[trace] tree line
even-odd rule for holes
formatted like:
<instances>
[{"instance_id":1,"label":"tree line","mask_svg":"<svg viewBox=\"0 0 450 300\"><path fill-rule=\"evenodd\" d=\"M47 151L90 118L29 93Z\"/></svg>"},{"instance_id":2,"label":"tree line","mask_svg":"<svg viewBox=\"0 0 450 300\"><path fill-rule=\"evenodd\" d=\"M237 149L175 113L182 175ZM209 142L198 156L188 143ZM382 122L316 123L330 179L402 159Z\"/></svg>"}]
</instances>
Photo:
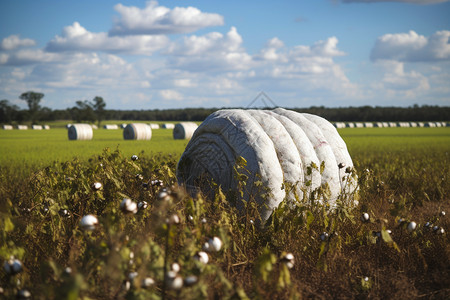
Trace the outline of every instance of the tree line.
<instances>
[{"instance_id":1,"label":"tree line","mask_svg":"<svg viewBox=\"0 0 450 300\"><path fill-rule=\"evenodd\" d=\"M100 124L103 120L120 120L127 121L131 120L144 121L202 121L209 115L221 108L199 108L139 110L121 110L105 109L106 103L102 97L96 96L92 101L84 100L76 100L74 106L63 110L53 110L49 108L40 106L40 102L45 94L29 91L20 95L20 99L27 102L28 109L22 109L6 100L0 100L0 124L31 122L35 124L58 120L71 120L77 122L87 122ZM420 121L450 121L450 107L422 105L422 106L415 105L410 107L387 107L373 106L327 108L322 106L306 108L291 108L292 110L319 115L332 122L379 122L391 121L395 122Z\"/></svg>"}]
</instances>

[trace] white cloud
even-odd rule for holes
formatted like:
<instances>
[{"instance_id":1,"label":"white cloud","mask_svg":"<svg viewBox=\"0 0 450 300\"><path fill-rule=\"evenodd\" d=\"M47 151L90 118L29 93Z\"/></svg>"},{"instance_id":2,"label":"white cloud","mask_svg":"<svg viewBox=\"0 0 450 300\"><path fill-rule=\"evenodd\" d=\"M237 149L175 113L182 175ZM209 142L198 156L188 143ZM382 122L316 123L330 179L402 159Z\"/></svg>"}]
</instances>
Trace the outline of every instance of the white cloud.
<instances>
[{"instance_id":1,"label":"white cloud","mask_svg":"<svg viewBox=\"0 0 450 300\"><path fill-rule=\"evenodd\" d=\"M373 88L377 88L380 92L384 92L388 95L393 96L400 96L412 98L417 98L417 97L430 89L430 84L428 78L416 70L405 71L405 64L397 61L388 61L386 60L377 62L377 67L381 67L384 71L383 79Z\"/></svg>"},{"instance_id":2,"label":"white cloud","mask_svg":"<svg viewBox=\"0 0 450 300\"><path fill-rule=\"evenodd\" d=\"M366 3L385 2L399 2L417 4L424 4L422 5L439 3L446 2L450 1L448 0L341 0L342 2L347 3L357 2Z\"/></svg>"},{"instance_id":3,"label":"white cloud","mask_svg":"<svg viewBox=\"0 0 450 300\"><path fill-rule=\"evenodd\" d=\"M10 35L10 36L3 39L0 45L0 50L12 50L16 49L20 47L28 47L36 45L36 43L34 40L26 38L25 39L21 39L18 35Z\"/></svg>"},{"instance_id":4,"label":"white cloud","mask_svg":"<svg viewBox=\"0 0 450 300\"><path fill-rule=\"evenodd\" d=\"M247 69L251 62L251 57L241 46L242 42L242 38L233 26L228 33L224 35L215 31L202 36L193 36L184 37L181 41L175 42L163 53L169 57L171 67L178 68L195 72L222 71Z\"/></svg>"},{"instance_id":5,"label":"white cloud","mask_svg":"<svg viewBox=\"0 0 450 300\"><path fill-rule=\"evenodd\" d=\"M371 59L374 60L385 59L409 62L426 61L433 61L450 60L450 31L438 31L429 37L426 37L411 30L407 33L390 34L386 34L378 38L371 52Z\"/></svg>"},{"instance_id":6,"label":"white cloud","mask_svg":"<svg viewBox=\"0 0 450 300\"><path fill-rule=\"evenodd\" d=\"M159 95L165 100L173 100L178 101L183 100L183 95L178 92L174 90L168 89L164 90L159 91Z\"/></svg>"},{"instance_id":7,"label":"white cloud","mask_svg":"<svg viewBox=\"0 0 450 300\"><path fill-rule=\"evenodd\" d=\"M6 53L0 54L0 65L12 65L16 66L33 64L40 63L45 63L55 61L60 59L60 56L56 54L46 52L40 49L23 49L7 54Z\"/></svg>"},{"instance_id":8,"label":"white cloud","mask_svg":"<svg viewBox=\"0 0 450 300\"><path fill-rule=\"evenodd\" d=\"M159 6L157 1L149 1L145 8L141 9L133 6L128 7L118 3L114 8L120 14L120 18L116 18L114 27L110 31L110 35L132 35L151 34L149 35L160 34L189 33L206 27L215 26L220 26L224 24L223 17L218 14L212 13L205 13L194 7L176 7L172 9L163 6Z\"/></svg>"},{"instance_id":9,"label":"white cloud","mask_svg":"<svg viewBox=\"0 0 450 300\"><path fill-rule=\"evenodd\" d=\"M168 41L167 36L159 35L123 36L125 37L117 36L111 37L105 32L96 33L90 32L83 27L78 22L74 22L71 26L64 27L61 36L55 36L47 45L46 50L51 52L74 51L101 51L115 53L121 53L134 54L149 55L167 45Z\"/></svg>"}]
</instances>

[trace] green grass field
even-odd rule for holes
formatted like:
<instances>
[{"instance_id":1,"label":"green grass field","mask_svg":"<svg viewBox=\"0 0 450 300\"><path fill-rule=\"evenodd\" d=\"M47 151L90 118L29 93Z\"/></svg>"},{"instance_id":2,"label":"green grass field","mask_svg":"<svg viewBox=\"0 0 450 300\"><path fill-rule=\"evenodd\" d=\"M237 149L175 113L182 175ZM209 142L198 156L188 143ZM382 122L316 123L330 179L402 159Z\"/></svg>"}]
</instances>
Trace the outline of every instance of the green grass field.
<instances>
[{"instance_id":1,"label":"green grass field","mask_svg":"<svg viewBox=\"0 0 450 300\"><path fill-rule=\"evenodd\" d=\"M450 295L450 154L450 128L359 128L338 130L347 145L359 177L359 205L352 209L343 207L331 212L320 205L299 202L292 207L284 203L277 208L264 230L255 225L258 215L255 204L251 201L240 214L230 204L240 200L240 192L227 196L218 189L213 199L192 198L176 185L176 164L187 142L172 140L172 130L154 130L151 141L124 141L121 130L95 130L93 141L69 141L65 129L57 128L46 131L0 131L0 229L0 263L4 266L0 271L0 298L13 299L24 289L31 292L33 299L368 299L449 299ZM207 250L208 263L199 262L198 253L212 237L217 237L224 243L219 251ZM87 213L97 216L99 223L90 232L79 222ZM173 276L168 276L174 262L182 267L175 278L184 281L183 288L173 288ZM124 196L139 205L145 204L134 215L121 206ZM17 275L8 269L8 260L12 255L24 266ZM367 222L360 219L363 212L371 216ZM135 161L129 159L134 153L141 157ZM288 265L287 252L295 259ZM94 182L101 183L101 188L95 188ZM155 180L161 180L165 190ZM416 228L408 229L413 221ZM238 186L246 186L243 179ZM113 151L102 151L107 146Z\"/></svg>"},{"instance_id":2,"label":"green grass field","mask_svg":"<svg viewBox=\"0 0 450 300\"><path fill-rule=\"evenodd\" d=\"M39 168L54 162L62 162L76 157L83 161L102 152L104 148L119 149L124 155L129 156L143 152L147 155L160 153L169 154L180 157L188 141L172 139L172 130L159 129L153 131L151 141L131 141L123 139L122 130L106 130L102 129L94 130L93 141L69 141L66 128L62 128L65 123L59 122L56 128L49 130L27 130L23 131L15 130L10 131L0 130L0 165L7 167L12 167L26 170ZM450 128L347 128L338 130L347 144L350 154L355 161L362 160L368 155L376 155L383 156L390 153L404 152L413 153L432 151L438 151L442 154L450 152ZM118 122L106 122L116 124Z\"/></svg>"},{"instance_id":3,"label":"green grass field","mask_svg":"<svg viewBox=\"0 0 450 300\"><path fill-rule=\"evenodd\" d=\"M126 155L129 156L143 152L146 154L159 153L169 154L180 156L188 142L184 140L174 140L172 136L172 130L160 129L152 131L152 140L144 141L123 140L122 129L114 130L106 130L102 129L94 130L94 135L92 140L86 141L69 140L67 130L62 128L57 128L49 130L26 130L22 131L16 130L10 131L4 130L0 131L0 165L7 167L13 167L21 169L35 169L54 162L61 162L72 159L76 157L83 161L93 156L101 153L105 148L109 148L113 150L118 149Z\"/></svg>"}]
</instances>

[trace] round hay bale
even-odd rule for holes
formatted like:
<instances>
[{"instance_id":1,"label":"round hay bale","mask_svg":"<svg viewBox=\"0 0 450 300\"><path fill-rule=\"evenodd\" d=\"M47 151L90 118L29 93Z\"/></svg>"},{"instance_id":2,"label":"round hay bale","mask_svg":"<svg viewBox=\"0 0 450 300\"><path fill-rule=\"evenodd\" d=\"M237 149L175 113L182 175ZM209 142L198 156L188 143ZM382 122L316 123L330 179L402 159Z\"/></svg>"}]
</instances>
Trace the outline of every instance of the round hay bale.
<instances>
[{"instance_id":1,"label":"round hay bale","mask_svg":"<svg viewBox=\"0 0 450 300\"><path fill-rule=\"evenodd\" d=\"M48 125L43 125L43 129L46 130L50 130L50 126Z\"/></svg>"},{"instance_id":2,"label":"round hay bale","mask_svg":"<svg viewBox=\"0 0 450 300\"><path fill-rule=\"evenodd\" d=\"M28 126L26 125L17 125L17 129L20 130L28 130Z\"/></svg>"},{"instance_id":3,"label":"round hay bale","mask_svg":"<svg viewBox=\"0 0 450 300\"><path fill-rule=\"evenodd\" d=\"M107 124L103 126L105 128L103 129L112 130L118 130L119 128L120 127L116 124Z\"/></svg>"},{"instance_id":4,"label":"round hay bale","mask_svg":"<svg viewBox=\"0 0 450 300\"><path fill-rule=\"evenodd\" d=\"M132 123L127 125L123 131L123 136L125 140L150 140L152 136L152 130L150 126L144 123Z\"/></svg>"},{"instance_id":5,"label":"round hay bale","mask_svg":"<svg viewBox=\"0 0 450 300\"><path fill-rule=\"evenodd\" d=\"M152 130L155 129L159 129L160 128L159 124L153 123L151 123L149 124Z\"/></svg>"},{"instance_id":6,"label":"round hay bale","mask_svg":"<svg viewBox=\"0 0 450 300\"><path fill-rule=\"evenodd\" d=\"M73 124L69 127L68 132L69 141L70 140L92 140L93 136L93 132L92 127L88 124Z\"/></svg>"},{"instance_id":7,"label":"round hay bale","mask_svg":"<svg viewBox=\"0 0 450 300\"><path fill-rule=\"evenodd\" d=\"M43 128L43 126L41 125L33 125L31 126L33 130L42 130Z\"/></svg>"},{"instance_id":8,"label":"round hay bale","mask_svg":"<svg viewBox=\"0 0 450 300\"><path fill-rule=\"evenodd\" d=\"M13 126L11 125L4 125L1 127L5 130L13 130Z\"/></svg>"},{"instance_id":9,"label":"round hay bale","mask_svg":"<svg viewBox=\"0 0 450 300\"><path fill-rule=\"evenodd\" d=\"M325 202L333 208L342 192L353 193L357 191L357 180L344 171L348 167L353 168L352 161L344 142L333 125L324 119L315 115L303 114L279 108L272 111L231 109L218 111L212 114L197 128L180 159L177 166L177 180L193 196L200 191L209 197L214 188L208 181L213 180L226 193L235 193L239 188L235 172L236 164L245 164L244 179L246 184L242 191L245 200L254 199L258 205L260 214L263 221L267 220L274 209L285 199L292 205L297 201L308 200L312 192L317 192L317 188L323 188L324 192L319 199L315 198L320 204ZM347 205L351 206L357 203L356 199L344 198L348 201ZM241 201L237 201L238 210L243 208ZM319 170L322 162L324 166L323 170Z\"/></svg>"},{"instance_id":10,"label":"round hay bale","mask_svg":"<svg viewBox=\"0 0 450 300\"><path fill-rule=\"evenodd\" d=\"M195 131L198 127L197 123L191 122L183 122L176 124L173 130L173 138L176 139L182 139L187 140L191 139Z\"/></svg>"},{"instance_id":11,"label":"round hay bale","mask_svg":"<svg viewBox=\"0 0 450 300\"><path fill-rule=\"evenodd\" d=\"M164 125L163 123L161 127L164 129L174 129L175 125L176 124L170 123L165 123Z\"/></svg>"}]
</instances>

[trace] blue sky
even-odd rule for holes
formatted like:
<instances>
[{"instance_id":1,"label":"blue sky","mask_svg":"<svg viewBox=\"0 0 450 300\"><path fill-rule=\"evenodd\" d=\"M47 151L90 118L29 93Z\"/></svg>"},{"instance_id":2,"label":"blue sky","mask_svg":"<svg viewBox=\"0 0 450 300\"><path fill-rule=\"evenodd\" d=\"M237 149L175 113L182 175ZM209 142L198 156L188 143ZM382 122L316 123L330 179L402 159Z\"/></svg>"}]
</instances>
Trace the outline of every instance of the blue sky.
<instances>
[{"instance_id":1,"label":"blue sky","mask_svg":"<svg viewBox=\"0 0 450 300\"><path fill-rule=\"evenodd\" d=\"M450 105L450 2L446 0L369 0L253 1L174 0L170 1L56 1L2 0L0 4L0 97L25 109L26 103L18 98L22 93L30 90L46 94L41 104L53 109L62 109L75 106L76 100L91 100L96 96L104 97L108 109L157 109L195 107L233 107L247 105L263 90L277 105L287 107L307 107L320 105L333 107L369 105L373 106Z\"/></svg>"}]
</instances>

